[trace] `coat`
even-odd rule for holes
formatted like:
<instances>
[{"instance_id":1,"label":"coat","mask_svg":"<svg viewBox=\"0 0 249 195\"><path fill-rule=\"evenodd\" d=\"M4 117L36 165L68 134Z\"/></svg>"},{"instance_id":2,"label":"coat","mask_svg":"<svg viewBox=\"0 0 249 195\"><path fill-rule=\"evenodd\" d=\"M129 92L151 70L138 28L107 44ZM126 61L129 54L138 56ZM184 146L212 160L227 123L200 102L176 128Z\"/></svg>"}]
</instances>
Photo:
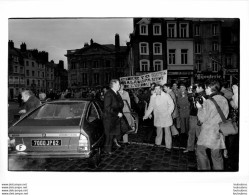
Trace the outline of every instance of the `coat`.
<instances>
[{"instance_id":1,"label":"coat","mask_svg":"<svg viewBox=\"0 0 249 195\"><path fill-rule=\"evenodd\" d=\"M145 114L146 118L147 117L152 113L153 110L154 114L154 126L159 127L168 127L172 125L173 123L172 116L171 116L174 109L174 103L172 99L169 94L167 94L162 91L160 95L153 94L151 97L148 109Z\"/></svg>"},{"instance_id":2,"label":"coat","mask_svg":"<svg viewBox=\"0 0 249 195\"><path fill-rule=\"evenodd\" d=\"M201 130L200 134L198 138L197 145L201 145L211 149L225 149L224 136L220 133L219 128L219 123L223 121L222 120L216 108L214 103L210 100L208 99L203 103L203 107L198 109L198 115L197 113L198 118L202 123ZM220 95L214 95L213 98L217 103L220 107L226 118L228 116L229 110L228 102L227 102L226 98Z\"/></svg>"},{"instance_id":3,"label":"coat","mask_svg":"<svg viewBox=\"0 0 249 195\"><path fill-rule=\"evenodd\" d=\"M26 101L24 105L24 110L25 108L26 112L28 112L38 107L41 103L39 99L32 95L32 97L31 95L27 101Z\"/></svg>"},{"instance_id":4,"label":"coat","mask_svg":"<svg viewBox=\"0 0 249 195\"><path fill-rule=\"evenodd\" d=\"M187 91L185 91L183 96L182 92L181 94L180 92L177 98L177 104L179 109L179 113L180 117L185 118L189 117L190 113L190 103L188 99Z\"/></svg>"},{"instance_id":5,"label":"coat","mask_svg":"<svg viewBox=\"0 0 249 195\"><path fill-rule=\"evenodd\" d=\"M172 118L174 119L178 117L179 117L179 113L178 108L176 104L177 101L175 93L171 90L171 91L168 92L168 93L171 97L174 103L174 110L172 114Z\"/></svg>"},{"instance_id":6,"label":"coat","mask_svg":"<svg viewBox=\"0 0 249 195\"><path fill-rule=\"evenodd\" d=\"M127 91L123 90L122 93L120 90L119 93L122 99L127 101L127 103L124 103L123 111L124 115L125 116L127 120L129 125L133 125L132 122L133 122L129 107L128 106L129 104L130 108L131 106L129 94ZM128 105L127 104L128 102Z\"/></svg>"},{"instance_id":7,"label":"coat","mask_svg":"<svg viewBox=\"0 0 249 195\"><path fill-rule=\"evenodd\" d=\"M106 136L112 134L110 135L120 136L129 130L128 124L124 116L121 118L118 117L118 113L123 113L122 109L123 109L124 104L122 99L118 92L116 93L111 89L110 89L105 93L104 100L104 105L103 122Z\"/></svg>"}]
</instances>

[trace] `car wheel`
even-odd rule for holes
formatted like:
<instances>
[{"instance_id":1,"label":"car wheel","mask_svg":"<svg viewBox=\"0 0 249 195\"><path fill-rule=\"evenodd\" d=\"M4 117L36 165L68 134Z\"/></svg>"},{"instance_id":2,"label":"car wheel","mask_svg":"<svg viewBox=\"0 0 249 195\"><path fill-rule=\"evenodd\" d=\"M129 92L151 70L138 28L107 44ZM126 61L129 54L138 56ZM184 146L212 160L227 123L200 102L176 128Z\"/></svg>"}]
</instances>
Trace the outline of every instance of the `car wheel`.
<instances>
[{"instance_id":1,"label":"car wheel","mask_svg":"<svg viewBox=\"0 0 249 195\"><path fill-rule=\"evenodd\" d=\"M98 148L96 154L95 154L90 158L88 162L89 166L89 167L93 168L97 168L99 166L101 159L101 152L100 148Z\"/></svg>"}]
</instances>

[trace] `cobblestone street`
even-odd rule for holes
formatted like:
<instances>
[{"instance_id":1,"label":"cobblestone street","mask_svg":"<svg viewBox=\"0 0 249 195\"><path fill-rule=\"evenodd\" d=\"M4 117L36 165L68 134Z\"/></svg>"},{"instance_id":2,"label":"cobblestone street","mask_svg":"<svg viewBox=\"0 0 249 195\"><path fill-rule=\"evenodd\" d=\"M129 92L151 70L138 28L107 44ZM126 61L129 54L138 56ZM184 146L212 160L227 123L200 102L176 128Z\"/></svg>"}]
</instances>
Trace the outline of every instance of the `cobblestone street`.
<instances>
[{"instance_id":1,"label":"cobblestone street","mask_svg":"<svg viewBox=\"0 0 249 195\"><path fill-rule=\"evenodd\" d=\"M187 136L180 136L179 139L173 139L173 148L170 153L165 151L164 140L160 147L154 147L155 129L149 126L144 126L139 128L138 133L136 134L129 135L130 144L124 147L123 143L121 148L115 149L113 154L108 156L103 154L101 158L101 162L98 168L92 168L88 165L88 161L85 159L30 159L26 160L22 159L9 159L9 170L42 171L197 171L196 157L194 152L183 153L184 147L186 146ZM12 102L9 106L9 117L8 124L11 125L16 120L13 116L18 112L18 105ZM229 171L226 165L225 168ZM148 134L152 134L149 137Z\"/></svg>"}]
</instances>

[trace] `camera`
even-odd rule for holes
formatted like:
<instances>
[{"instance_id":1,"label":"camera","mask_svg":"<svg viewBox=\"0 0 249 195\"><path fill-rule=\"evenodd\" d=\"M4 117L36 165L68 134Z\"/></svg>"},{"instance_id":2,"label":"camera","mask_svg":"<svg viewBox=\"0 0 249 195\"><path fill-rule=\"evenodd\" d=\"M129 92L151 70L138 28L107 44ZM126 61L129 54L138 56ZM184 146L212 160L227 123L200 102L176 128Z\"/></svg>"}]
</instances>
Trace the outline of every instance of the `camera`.
<instances>
[{"instance_id":1,"label":"camera","mask_svg":"<svg viewBox=\"0 0 249 195\"><path fill-rule=\"evenodd\" d=\"M199 102L202 106L203 103L203 97L206 99L208 99L208 96L206 95L202 96L197 96L195 99L195 103Z\"/></svg>"},{"instance_id":2,"label":"camera","mask_svg":"<svg viewBox=\"0 0 249 195\"><path fill-rule=\"evenodd\" d=\"M195 98L195 103L200 102L198 103L202 105L203 103L203 98L202 97L204 96L199 96Z\"/></svg>"}]
</instances>

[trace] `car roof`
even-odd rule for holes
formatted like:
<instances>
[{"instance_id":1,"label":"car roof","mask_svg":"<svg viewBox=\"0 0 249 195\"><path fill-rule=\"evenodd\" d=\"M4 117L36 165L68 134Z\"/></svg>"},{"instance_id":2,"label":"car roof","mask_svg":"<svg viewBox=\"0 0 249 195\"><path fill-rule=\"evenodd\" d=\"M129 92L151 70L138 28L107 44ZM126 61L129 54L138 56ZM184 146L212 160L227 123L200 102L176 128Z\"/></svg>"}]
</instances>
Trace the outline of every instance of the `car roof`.
<instances>
[{"instance_id":1,"label":"car roof","mask_svg":"<svg viewBox=\"0 0 249 195\"><path fill-rule=\"evenodd\" d=\"M45 103L58 103L65 102L63 103L67 102L69 103L72 102L88 102L86 103L90 102L94 101L94 100L83 98L79 99L78 97L78 99L74 98L69 98L71 99L66 99L52 100Z\"/></svg>"}]
</instances>

